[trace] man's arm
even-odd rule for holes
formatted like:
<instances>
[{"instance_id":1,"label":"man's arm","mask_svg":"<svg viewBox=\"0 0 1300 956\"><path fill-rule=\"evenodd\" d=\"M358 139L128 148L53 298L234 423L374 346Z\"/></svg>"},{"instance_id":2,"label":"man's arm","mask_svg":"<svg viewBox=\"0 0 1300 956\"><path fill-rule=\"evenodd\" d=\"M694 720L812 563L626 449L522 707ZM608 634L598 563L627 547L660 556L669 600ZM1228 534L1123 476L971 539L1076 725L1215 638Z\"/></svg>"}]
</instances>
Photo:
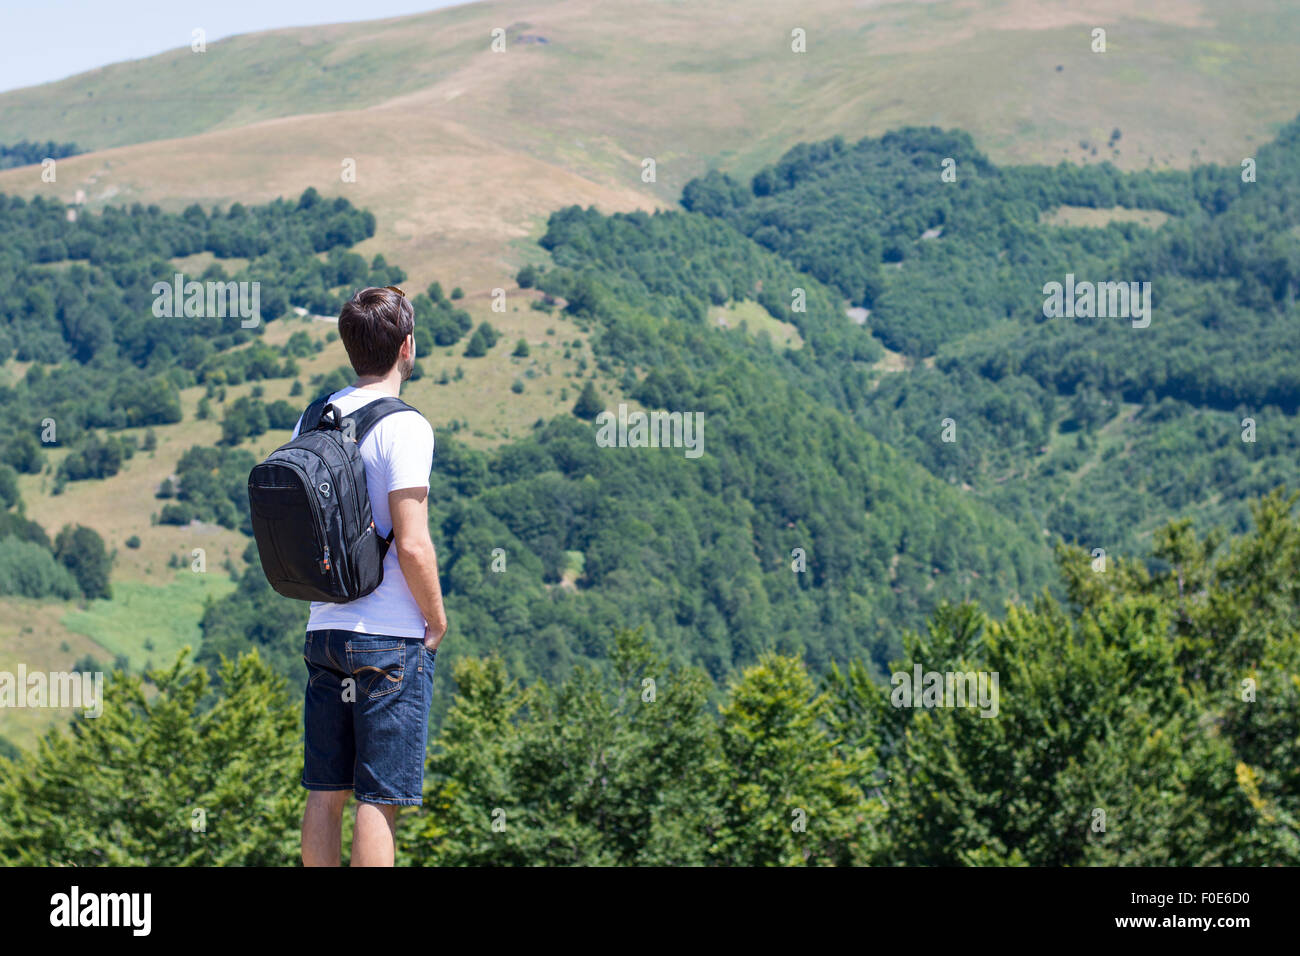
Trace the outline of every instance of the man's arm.
<instances>
[{"instance_id":1,"label":"man's arm","mask_svg":"<svg viewBox=\"0 0 1300 956\"><path fill-rule=\"evenodd\" d=\"M397 552L399 564L408 586L426 621L425 645L431 650L436 649L447 629L447 623L439 581L436 554L428 529L427 487L413 487L391 491L388 497L394 532L393 546Z\"/></svg>"}]
</instances>

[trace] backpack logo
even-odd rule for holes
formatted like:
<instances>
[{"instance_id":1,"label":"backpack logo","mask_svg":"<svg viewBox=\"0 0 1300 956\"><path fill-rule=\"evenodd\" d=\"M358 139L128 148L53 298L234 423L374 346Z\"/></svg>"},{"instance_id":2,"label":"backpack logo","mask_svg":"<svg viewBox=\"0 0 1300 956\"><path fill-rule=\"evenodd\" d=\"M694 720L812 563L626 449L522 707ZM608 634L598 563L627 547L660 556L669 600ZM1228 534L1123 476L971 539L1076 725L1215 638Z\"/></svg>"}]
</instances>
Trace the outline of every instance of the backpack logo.
<instances>
[{"instance_id":1,"label":"backpack logo","mask_svg":"<svg viewBox=\"0 0 1300 956\"><path fill-rule=\"evenodd\" d=\"M327 482L322 482L318 487L322 495L327 498L330 496L330 484Z\"/></svg>"}]
</instances>

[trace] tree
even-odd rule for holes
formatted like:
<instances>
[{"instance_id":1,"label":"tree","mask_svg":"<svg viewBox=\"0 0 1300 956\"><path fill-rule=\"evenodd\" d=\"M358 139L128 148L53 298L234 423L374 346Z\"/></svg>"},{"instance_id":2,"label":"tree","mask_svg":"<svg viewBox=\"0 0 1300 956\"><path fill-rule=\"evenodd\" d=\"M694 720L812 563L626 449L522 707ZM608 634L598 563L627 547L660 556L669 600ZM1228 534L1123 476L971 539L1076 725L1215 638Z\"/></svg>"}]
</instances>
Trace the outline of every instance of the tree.
<instances>
[{"instance_id":1,"label":"tree","mask_svg":"<svg viewBox=\"0 0 1300 956\"><path fill-rule=\"evenodd\" d=\"M78 595L78 583L65 567L57 561L48 549L36 542L13 536L0 537L0 594L39 598L52 597L70 599Z\"/></svg>"},{"instance_id":2,"label":"tree","mask_svg":"<svg viewBox=\"0 0 1300 956\"><path fill-rule=\"evenodd\" d=\"M816 692L801 660L767 653L730 688L730 698L721 708L721 732L725 777L721 828L709 853L727 865L848 865L866 862L873 849L872 825L883 815L883 805L867 799L861 788L873 770L875 759L869 748L842 745L829 727L830 695Z\"/></svg>"},{"instance_id":3,"label":"tree","mask_svg":"<svg viewBox=\"0 0 1300 956\"><path fill-rule=\"evenodd\" d=\"M64 526L57 535L54 544L54 556L71 572L83 594L88 599L111 598L110 573L112 559L106 550L102 537L93 529L78 524Z\"/></svg>"},{"instance_id":4,"label":"tree","mask_svg":"<svg viewBox=\"0 0 1300 956\"><path fill-rule=\"evenodd\" d=\"M222 421L222 443L228 445L236 445L248 437L255 437L267 431L270 426L267 405L252 396L244 396L227 406ZM282 419L280 406L287 410L287 414L291 414L296 422L297 414L289 404L281 400L276 407L277 421Z\"/></svg>"},{"instance_id":5,"label":"tree","mask_svg":"<svg viewBox=\"0 0 1300 956\"><path fill-rule=\"evenodd\" d=\"M7 509L12 507L20 502L20 496L17 478L17 472L7 464L2 464L0 468L0 507Z\"/></svg>"},{"instance_id":6,"label":"tree","mask_svg":"<svg viewBox=\"0 0 1300 956\"><path fill-rule=\"evenodd\" d=\"M467 357L482 357L495 345L499 335L486 320L476 328L468 344L464 354Z\"/></svg>"},{"instance_id":7,"label":"tree","mask_svg":"<svg viewBox=\"0 0 1300 956\"><path fill-rule=\"evenodd\" d=\"M289 866L297 861L302 794L298 778L301 762L297 712L285 697L285 686L252 651L221 666L222 693L208 706L209 680L204 668L186 662L187 648L172 666L145 675L155 691L146 691L145 680L117 670L106 682L102 713L94 719L76 718L69 729L56 729L40 742L38 751L10 764L0 758L0 862L10 865L119 866Z\"/></svg>"},{"instance_id":8,"label":"tree","mask_svg":"<svg viewBox=\"0 0 1300 956\"><path fill-rule=\"evenodd\" d=\"M573 409L573 413L580 418L593 421L599 413L604 410L604 406L592 382L588 380L584 384L582 391Z\"/></svg>"},{"instance_id":9,"label":"tree","mask_svg":"<svg viewBox=\"0 0 1300 956\"><path fill-rule=\"evenodd\" d=\"M111 477L119 471L124 460L131 456L132 446L118 436L112 435L102 438L96 432L88 432L60 465L59 474L66 480L76 481Z\"/></svg>"},{"instance_id":10,"label":"tree","mask_svg":"<svg viewBox=\"0 0 1300 956\"><path fill-rule=\"evenodd\" d=\"M459 692L426 777L425 804L403 836L402 856L425 865L692 865L707 862L708 832L719 824L717 728L708 708L708 680L698 669L670 667L635 632L619 631L615 636L608 667L597 671L581 668L562 685L552 688L540 682L525 690L508 678L500 658L462 659L456 663L455 678Z\"/></svg>"}]
</instances>

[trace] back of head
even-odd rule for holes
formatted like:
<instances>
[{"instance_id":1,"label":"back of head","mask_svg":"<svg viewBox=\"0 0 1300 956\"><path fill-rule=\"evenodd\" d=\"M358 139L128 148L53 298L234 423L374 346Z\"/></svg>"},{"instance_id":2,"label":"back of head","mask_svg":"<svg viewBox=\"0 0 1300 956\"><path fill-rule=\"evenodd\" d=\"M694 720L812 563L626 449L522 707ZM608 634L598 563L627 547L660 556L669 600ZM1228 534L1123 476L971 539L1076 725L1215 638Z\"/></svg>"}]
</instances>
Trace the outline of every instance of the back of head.
<instances>
[{"instance_id":1,"label":"back of head","mask_svg":"<svg viewBox=\"0 0 1300 956\"><path fill-rule=\"evenodd\" d=\"M339 334L354 370L358 376L381 376L387 374L397 362L401 346L414 327L413 306L401 291L393 287L368 287L357 292L344 304L339 317Z\"/></svg>"}]
</instances>

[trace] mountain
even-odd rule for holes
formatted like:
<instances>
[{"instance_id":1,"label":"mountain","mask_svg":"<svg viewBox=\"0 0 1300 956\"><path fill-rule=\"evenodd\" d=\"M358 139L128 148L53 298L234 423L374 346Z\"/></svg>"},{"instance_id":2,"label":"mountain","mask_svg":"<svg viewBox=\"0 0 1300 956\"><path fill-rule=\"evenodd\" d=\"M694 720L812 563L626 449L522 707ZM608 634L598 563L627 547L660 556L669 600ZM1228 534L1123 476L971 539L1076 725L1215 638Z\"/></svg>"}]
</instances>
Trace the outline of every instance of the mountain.
<instances>
[{"instance_id":1,"label":"mountain","mask_svg":"<svg viewBox=\"0 0 1300 956\"><path fill-rule=\"evenodd\" d=\"M41 184L28 169L0 173L0 192L72 198L81 188L89 205L155 201L178 211L187 204L260 203L315 187L374 211L382 225L367 251L382 249L422 286L436 278L480 296L514 272L549 211L573 203L614 211L674 204L686 182L716 166L744 178L797 143L842 135L854 140L909 124L966 129L997 163L1113 160L1125 169L1187 165L1195 160L1238 163L1293 115L1288 93L1300 79L1293 51L1300 19L1287 0L1161 0L1136 6L1123 0L852 3L845 0L725 0L704 5L659 0L512 2L462 5L413 17L258 33L101 68L57 83L0 94L0 141L67 139L93 152L60 163L58 184ZM1092 29L1106 29L1106 53L1092 53ZM344 160L356 159L356 183L339 180ZM496 29L505 30L505 53L490 51ZM646 157L656 160L655 182L641 179ZM791 52L795 30L803 31L806 53Z\"/></svg>"}]
</instances>

